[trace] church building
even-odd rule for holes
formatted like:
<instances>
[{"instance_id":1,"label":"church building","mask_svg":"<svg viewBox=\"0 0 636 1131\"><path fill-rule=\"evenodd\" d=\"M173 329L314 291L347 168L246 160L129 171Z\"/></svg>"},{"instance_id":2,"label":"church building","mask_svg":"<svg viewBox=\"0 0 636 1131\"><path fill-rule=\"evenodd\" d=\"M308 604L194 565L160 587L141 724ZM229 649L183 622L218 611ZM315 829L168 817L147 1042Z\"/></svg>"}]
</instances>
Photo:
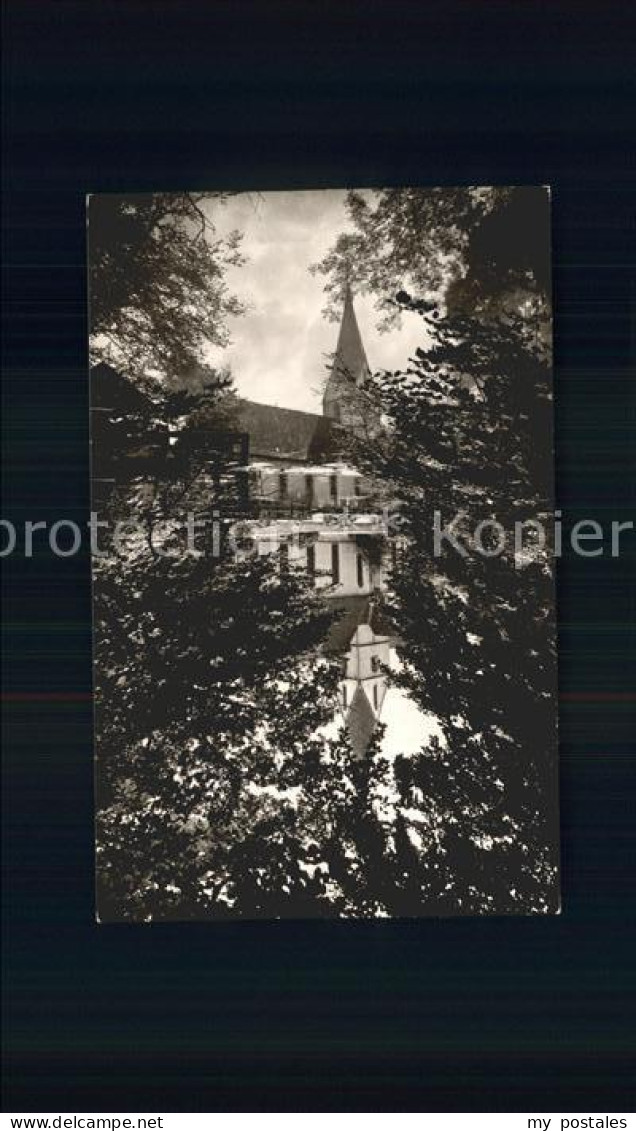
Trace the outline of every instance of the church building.
<instances>
[{"instance_id":1,"label":"church building","mask_svg":"<svg viewBox=\"0 0 636 1131\"><path fill-rule=\"evenodd\" d=\"M369 439L381 429L381 419L364 386L370 370L355 313L351 289L347 287L336 349L324 391L322 415L289 410L245 400L238 401L238 427L247 434L249 491L252 513L258 516L242 524L242 553L278 553L283 561L304 566L340 615L326 647L343 653L343 677L340 687L340 710L356 754L363 756L379 720L386 691L384 668L389 663L390 637L379 618L377 597L384 589L389 546L383 508L386 502L376 484L370 483L342 457L343 438L349 432Z\"/></svg>"},{"instance_id":2,"label":"church building","mask_svg":"<svg viewBox=\"0 0 636 1131\"><path fill-rule=\"evenodd\" d=\"M337 345L323 395L323 413L315 414L239 399L235 409L236 427L248 436L250 498L262 504L263 511L269 506L281 515L287 507L291 513L330 507L339 509L372 491L371 485L363 483L359 474L342 459L343 438L346 432L369 438L381 429L380 417L364 385L370 371L355 314L351 289L347 286Z\"/></svg>"}]
</instances>

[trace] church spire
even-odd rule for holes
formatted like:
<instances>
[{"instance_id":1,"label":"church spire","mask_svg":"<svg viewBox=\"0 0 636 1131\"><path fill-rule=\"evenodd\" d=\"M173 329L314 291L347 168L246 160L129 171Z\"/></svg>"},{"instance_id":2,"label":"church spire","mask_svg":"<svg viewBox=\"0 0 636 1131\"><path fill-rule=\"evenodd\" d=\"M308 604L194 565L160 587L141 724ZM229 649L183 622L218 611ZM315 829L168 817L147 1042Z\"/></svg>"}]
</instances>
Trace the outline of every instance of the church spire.
<instances>
[{"instance_id":1,"label":"church spire","mask_svg":"<svg viewBox=\"0 0 636 1131\"><path fill-rule=\"evenodd\" d=\"M354 309L351 287L347 281L343 311L335 358L332 371L346 376L357 385L365 378L369 371L368 364Z\"/></svg>"},{"instance_id":2,"label":"church spire","mask_svg":"<svg viewBox=\"0 0 636 1131\"><path fill-rule=\"evenodd\" d=\"M351 397L356 387L360 385L370 372L354 309L351 289L347 280L342 318L335 355L323 399L323 409L324 415L344 422L343 415L344 402Z\"/></svg>"}]
</instances>

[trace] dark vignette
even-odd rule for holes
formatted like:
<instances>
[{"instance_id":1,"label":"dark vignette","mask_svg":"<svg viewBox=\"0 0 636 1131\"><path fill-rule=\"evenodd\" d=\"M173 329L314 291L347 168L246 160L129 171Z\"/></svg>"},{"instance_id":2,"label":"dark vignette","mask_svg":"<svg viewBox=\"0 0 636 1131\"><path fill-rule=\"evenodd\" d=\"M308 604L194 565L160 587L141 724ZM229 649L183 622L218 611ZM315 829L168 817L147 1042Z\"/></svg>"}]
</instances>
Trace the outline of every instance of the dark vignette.
<instances>
[{"instance_id":1,"label":"dark vignette","mask_svg":"<svg viewBox=\"0 0 636 1131\"><path fill-rule=\"evenodd\" d=\"M92 919L90 594L88 559L8 561L4 575L8 669L5 673L6 780L7 1080L5 1104L9 1110L394 1110L629 1109L630 977L633 942L629 755L634 729L630 652L632 551L618 560L563 560L559 584L564 914L556 920L97 928ZM7 272L4 403L7 513L18 522L58 511L82 523L88 512L87 389L85 347L84 198L88 190L363 185L413 183L550 183L553 188L558 503L565 512L623 518L633 500L633 258L630 253L634 92L626 6L465 4L330 5L254 3L33 3L6 7L5 259Z\"/></svg>"}]
</instances>

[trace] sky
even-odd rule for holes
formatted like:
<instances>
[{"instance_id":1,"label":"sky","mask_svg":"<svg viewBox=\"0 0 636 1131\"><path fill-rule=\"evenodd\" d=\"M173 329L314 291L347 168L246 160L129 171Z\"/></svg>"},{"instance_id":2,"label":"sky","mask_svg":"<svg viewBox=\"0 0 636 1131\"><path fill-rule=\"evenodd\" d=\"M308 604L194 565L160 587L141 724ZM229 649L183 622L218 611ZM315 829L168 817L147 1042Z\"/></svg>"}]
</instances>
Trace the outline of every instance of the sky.
<instances>
[{"instance_id":1,"label":"sky","mask_svg":"<svg viewBox=\"0 0 636 1131\"><path fill-rule=\"evenodd\" d=\"M249 307L245 315L230 320L231 346L209 353L209 363L230 365L238 394L259 402L321 413L321 387L329 357L336 347L339 324L327 321L322 312L326 300L323 276L312 276L307 268L325 255L339 233L348 227L344 190L323 190L240 194L221 205L213 201L208 206L219 235L237 229L245 235L240 249L246 260L244 266L227 270L227 286ZM377 329L378 318L373 298L354 294L354 306L371 370L403 367L416 346L423 343L423 326L417 315L403 315L402 329L380 334Z\"/></svg>"}]
</instances>

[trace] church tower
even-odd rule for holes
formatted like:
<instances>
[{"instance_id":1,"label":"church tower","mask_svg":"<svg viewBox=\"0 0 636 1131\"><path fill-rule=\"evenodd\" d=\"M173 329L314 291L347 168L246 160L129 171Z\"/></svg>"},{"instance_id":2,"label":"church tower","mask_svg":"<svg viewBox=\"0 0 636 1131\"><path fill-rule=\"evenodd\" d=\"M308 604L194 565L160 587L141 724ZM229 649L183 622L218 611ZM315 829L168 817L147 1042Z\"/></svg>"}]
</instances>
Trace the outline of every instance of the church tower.
<instances>
[{"instance_id":1,"label":"church tower","mask_svg":"<svg viewBox=\"0 0 636 1131\"><path fill-rule=\"evenodd\" d=\"M323 396L323 415L333 420L354 432L367 431L370 423L374 423L375 416L367 396L361 388L370 371L354 309L351 289L347 283L342 319L334 358Z\"/></svg>"}]
</instances>

